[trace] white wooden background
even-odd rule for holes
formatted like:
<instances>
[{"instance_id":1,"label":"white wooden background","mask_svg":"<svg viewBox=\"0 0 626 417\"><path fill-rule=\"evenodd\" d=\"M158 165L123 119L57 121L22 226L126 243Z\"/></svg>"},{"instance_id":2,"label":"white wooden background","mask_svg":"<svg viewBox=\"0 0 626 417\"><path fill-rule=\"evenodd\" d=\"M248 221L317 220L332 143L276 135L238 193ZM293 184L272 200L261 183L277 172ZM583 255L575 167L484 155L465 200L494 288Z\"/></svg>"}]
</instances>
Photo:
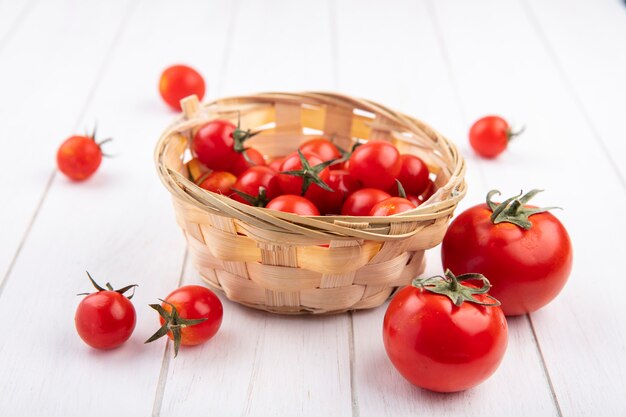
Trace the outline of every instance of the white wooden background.
<instances>
[{"instance_id":1,"label":"white wooden background","mask_svg":"<svg viewBox=\"0 0 626 417\"><path fill-rule=\"evenodd\" d=\"M621 0L417 0L413 1L165 0L0 0L0 318L0 416L145 416L431 416L435 415L498 416L626 416L626 317L623 306L626 283L624 276L626 181L626 8ZM555 303L532 315L511 319L509 349L497 374L477 388L453 395L433 394L408 385L393 369L384 352L380 330L385 308L330 317L281 317L258 312L224 301L224 324L215 339L199 347L183 349L175 360L167 343L142 344L158 325L148 305L183 283L199 283L199 277L187 263L183 238L176 226L169 196L157 178L151 156L156 139L174 115L158 98L157 82L161 69L179 61L200 69L208 83L208 98L270 90L334 90L377 100L427 121L457 143L467 159L470 190L460 209L482 202L487 189L500 188L506 195L537 187L547 189L536 202L566 208L556 213L569 229L575 248L575 264L569 283ZM74 294L90 289L84 274L86 268L101 281L140 284L135 300L139 324L129 342L120 349L103 353L87 348L74 332L73 315L79 300ZM119 156L104 161L100 170L90 181L76 185L55 172L55 149L70 133L91 128L97 120L100 133L116 139L106 150ZM498 161L478 160L468 148L466 133L472 120L494 111L528 130ZM428 273L441 273L437 248L429 253Z\"/></svg>"}]
</instances>

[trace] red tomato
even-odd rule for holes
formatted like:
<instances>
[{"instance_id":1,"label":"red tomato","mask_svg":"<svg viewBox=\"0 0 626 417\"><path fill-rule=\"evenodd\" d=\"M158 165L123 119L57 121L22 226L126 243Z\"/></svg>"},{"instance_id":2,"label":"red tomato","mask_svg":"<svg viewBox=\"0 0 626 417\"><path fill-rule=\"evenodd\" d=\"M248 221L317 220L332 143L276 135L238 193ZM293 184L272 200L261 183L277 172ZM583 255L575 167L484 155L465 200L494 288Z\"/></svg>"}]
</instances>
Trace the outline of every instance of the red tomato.
<instances>
[{"instance_id":1,"label":"red tomato","mask_svg":"<svg viewBox=\"0 0 626 417\"><path fill-rule=\"evenodd\" d=\"M523 129L517 132L513 132L506 120L498 116L486 116L476 121L470 129L469 136L470 143L475 152L481 156L487 158L494 158L503 152L507 147L510 140L514 137L522 133Z\"/></svg>"},{"instance_id":2,"label":"red tomato","mask_svg":"<svg viewBox=\"0 0 626 417\"><path fill-rule=\"evenodd\" d=\"M475 271L483 274L489 278L493 286L491 293L502 302L502 309L506 315L518 315L535 311L548 303L557 296L567 281L572 265L573 254L570 239L566 230L556 217L547 212L532 213L537 209L524 205L537 191L533 191L522 197L516 198L521 207L515 210L515 200L507 200L505 209L495 218L494 212L500 206L490 201L492 195L498 192L491 191L488 196L489 204L480 204L461 213L451 224L444 238L441 252L443 266L461 272Z\"/></svg>"},{"instance_id":3,"label":"red tomato","mask_svg":"<svg viewBox=\"0 0 626 417\"><path fill-rule=\"evenodd\" d=\"M274 159L271 163L268 164L269 167L273 169L277 172L279 172L283 162L285 158L276 158L278 159Z\"/></svg>"},{"instance_id":4,"label":"red tomato","mask_svg":"<svg viewBox=\"0 0 626 417\"><path fill-rule=\"evenodd\" d=\"M217 193L225 195L231 195L231 188L237 180L236 176L229 172L221 171L214 171L207 175L204 179L201 178L199 182L199 187Z\"/></svg>"},{"instance_id":5,"label":"red tomato","mask_svg":"<svg viewBox=\"0 0 626 417\"><path fill-rule=\"evenodd\" d=\"M277 172L266 166L255 166L250 168L241 174L232 188L251 197L255 201L249 201L239 194L234 193L231 197L236 200L245 204L263 207L271 200L280 195L281 191ZM264 195L260 195L261 186L264 188Z\"/></svg>"},{"instance_id":6,"label":"red tomato","mask_svg":"<svg viewBox=\"0 0 626 417\"><path fill-rule=\"evenodd\" d=\"M495 372L503 357L507 346L508 332L506 320L496 301L481 292L488 289L488 281L484 281L482 289L458 281L477 278L454 277L447 271L446 278L440 277L414 280L413 285L405 287L392 299L385 314L383 326L383 340L386 351L392 363L402 376L416 386L438 392L456 392L476 386ZM446 292L451 295L442 295Z\"/></svg>"},{"instance_id":7,"label":"red tomato","mask_svg":"<svg viewBox=\"0 0 626 417\"><path fill-rule=\"evenodd\" d=\"M207 123L198 129L194 136L192 143L192 151L201 163L213 170L233 172L236 176L237 174L233 168L242 173L249 165L241 153L245 150L249 158L259 165L265 165L264 157L257 151L252 149L245 149L243 142L256 134L249 131L245 131L240 129L232 123L226 120L217 119Z\"/></svg>"},{"instance_id":8,"label":"red tomato","mask_svg":"<svg viewBox=\"0 0 626 417\"><path fill-rule=\"evenodd\" d=\"M302 195L302 191L304 178L310 180L317 178L326 184L330 174L330 170L326 167L322 169L314 168L321 165L323 161L315 155L309 152L301 152L308 164L313 168L304 170L302 162L298 153L294 152L285 158L281 167L279 177L280 185L282 190L285 194ZM316 188L321 189L316 183L310 181L310 185L303 196L308 198L314 193ZM287 171L300 171L300 175L292 175L281 173Z\"/></svg>"},{"instance_id":9,"label":"red tomato","mask_svg":"<svg viewBox=\"0 0 626 417\"><path fill-rule=\"evenodd\" d=\"M245 151L249 161L246 158L243 153L239 153L238 156L232 164L230 169L232 173L238 176L240 175L249 168L253 166L265 166L266 164L265 158L263 156L259 151L254 148L247 148Z\"/></svg>"},{"instance_id":10,"label":"red tomato","mask_svg":"<svg viewBox=\"0 0 626 417\"><path fill-rule=\"evenodd\" d=\"M366 187L371 188L376 188L384 190L388 189L394 185L396 177L400 174L402 163L399 152L394 145L384 141L371 141L355 148L349 160L349 172Z\"/></svg>"},{"instance_id":11,"label":"red tomato","mask_svg":"<svg viewBox=\"0 0 626 417\"><path fill-rule=\"evenodd\" d=\"M165 302L160 305L154 304L149 306L159 312L161 327L146 343L151 342L167 334L170 339L174 340L175 352L176 357L180 344L188 346L201 344L212 338L217 332L221 325L223 313L222 303L216 295L206 287L195 285L188 285L176 289L165 298Z\"/></svg>"},{"instance_id":12,"label":"red tomato","mask_svg":"<svg viewBox=\"0 0 626 417\"><path fill-rule=\"evenodd\" d=\"M435 193L436 189L436 187L433 181L429 179L427 187L425 191L419 196L418 196L422 202L426 201L427 200Z\"/></svg>"},{"instance_id":13,"label":"red tomato","mask_svg":"<svg viewBox=\"0 0 626 417\"><path fill-rule=\"evenodd\" d=\"M373 207L379 202L391 197L389 194L382 190L371 188L365 188L356 191L348 196L342 207L341 214L343 215L358 216L368 216Z\"/></svg>"},{"instance_id":14,"label":"red tomato","mask_svg":"<svg viewBox=\"0 0 626 417\"><path fill-rule=\"evenodd\" d=\"M410 194L406 196L407 201L408 200L416 206L416 207L420 205L424 202L421 198L420 196L410 195Z\"/></svg>"},{"instance_id":15,"label":"red tomato","mask_svg":"<svg viewBox=\"0 0 626 417\"><path fill-rule=\"evenodd\" d=\"M316 205L322 214L340 214L344 202L347 196L360 189L361 185L348 171L342 170L331 170L328 177L327 184L335 191L331 192L317 187L311 190L310 198Z\"/></svg>"},{"instance_id":16,"label":"red tomato","mask_svg":"<svg viewBox=\"0 0 626 417\"><path fill-rule=\"evenodd\" d=\"M406 193L409 194L419 195L426 190L429 184L429 173L427 165L417 156L407 154L403 154L401 157L402 164L400 172L397 178L401 183Z\"/></svg>"},{"instance_id":17,"label":"red tomato","mask_svg":"<svg viewBox=\"0 0 626 417\"><path fill-rule=\"evenodd\" d=\"M106 350L115 348L121 345L131 336L136 324L136 313L133 305L129 300L132 296L127 298L123 293L136 285L128 286L119 290L115 290L107 283L108 290L101 287L89 276L89 278L98 291L87 296L79 304L75 314L75 325L78 333L82 340L93 348Z\"/></svg>"},{"instance_id":18,"label":"red tomato","mask_svg":"<svg viewBox=\"0 0 626 417\"><path fill-rule=\"evenodd\" d=\"M72 136L61 144L57 152L57 165L59 170L72 180L79 181L85 180L89 177L97 170L101 163L102 159L102 152L100 146L95 140L94 136Z\"/></svg>"},{"instance_id":19,"label":"red tomato","mask_svg":"<svg viewBox=\"0 0 626 417\"><path fill-rule=\"evenodd\" d=\"M397 214L411 210L417 207L416 205L406 198L398 197L391 197L377 203L377 204L373 206L369 214L371 216L387 216Z\"/></svg>"},{"instance_id":20,"label":"red tomato","mask_svg":"<svg viewBox=\"0 0 626 417\"><path fill-rule=\"evenodd\" d=\"M300 150L304 152L309 152L314 154L319 157L322 161L326 161L340 159L342 156L337 146L327 139L322 137L318 137L309 140L300 146Z\"/></svg>"},{"instance_id":21,"label":"red tomato","mask_svg":"<svg viewBox=\"0 0 626 417\"><path fill-rule=\"evenodd\" d=\"M292 195L286 194L278 197L269 202L266 207L268 209L302 215L318 216L320 214L316 206L312 202L305 198L297 195Z\"/></svg>"},{"instance_id":22,"label":"red tomato","mask_svg":"<svg viewBox=\"0 0 626 417\"><path fill-rule=\"evenodd\" d=\"M201 101L204 96L205 90L205 83L203 78L197 71L190 67L183 65L174 65L166 69L162 74L159 83L159 90L162 98L171 108L181 111L180 100L195 93Z\"/></svg>"}]
</instances>

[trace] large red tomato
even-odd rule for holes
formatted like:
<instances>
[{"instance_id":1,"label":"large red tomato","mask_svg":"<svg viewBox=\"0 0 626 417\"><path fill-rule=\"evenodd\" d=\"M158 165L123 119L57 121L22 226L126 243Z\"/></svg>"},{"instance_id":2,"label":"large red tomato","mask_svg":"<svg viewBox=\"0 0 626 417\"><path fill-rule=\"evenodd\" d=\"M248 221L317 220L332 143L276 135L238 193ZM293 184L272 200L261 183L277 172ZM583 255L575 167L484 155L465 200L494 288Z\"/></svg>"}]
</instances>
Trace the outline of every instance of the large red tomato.
<instances>
[{"instance_id":1,"label":"large red tomato","mask_svg":"<svg viewBox=\"0 0 626 417\"><path fill-rule=\"evenodd\" d=\"M503 310L506 315L517 315L532 312L544 306L557 296L565 284L571 271L573 254L570 238L566 230L556 217L543 209L524 205L539 191L534 190L523 196L518 196L507 200L501 204L492 203L491 197L498 192L494 190L487 195L487 203L475 206L463 212L451 223L442 244L442 262L445 267L462 273L469 272L478 272L488 277L493 286L491 293L501 301Z\"/></svg>"},{"instance_id":2,"label":"large red tomato","mask_svg":"<svg viewBox=\"0 0 626 417\"><path fill-rule=\"evenodd\" d=\"M508 332L506 320L496 300L488 296L489 283L484 277L473 274L456 277L449 271L445 271L447 276L413 280L413 285L405 287L391 301L384 317L383 338L385 349L392 363L402 376L416 386L439 392L452 392L464 390L477 385L494 373L503 358L507 346ZM482 287L463 284L465 280L482 281Z\"/></svg>"},{"instance_id":3,"label":"large red tomato","mask_svg":"<svg viewBox=\"0 0 626 417\"><path fill-rule=\"evenodd\" d=\"M386 190L393 186L402 166L402 163L399 152L395 146L385 141L371 141L355 148L350 157L348 170L355 178L362 182L365 187Z\"/></svg>"}]
</instances>

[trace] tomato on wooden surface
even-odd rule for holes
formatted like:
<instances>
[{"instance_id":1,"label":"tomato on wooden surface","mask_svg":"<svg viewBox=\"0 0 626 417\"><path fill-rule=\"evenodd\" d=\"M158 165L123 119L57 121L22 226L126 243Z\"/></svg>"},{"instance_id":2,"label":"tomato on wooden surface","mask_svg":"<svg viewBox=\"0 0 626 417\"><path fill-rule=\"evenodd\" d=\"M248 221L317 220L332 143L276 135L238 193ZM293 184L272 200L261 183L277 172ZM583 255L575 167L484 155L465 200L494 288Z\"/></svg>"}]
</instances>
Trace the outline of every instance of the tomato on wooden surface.
<instances>
[{"instance_id":1,"label":"tomato on wooden surface","mask_svg":"<svg viewBox=\"0 0 626 417\"><path fill-rule=\"evenodd\" d=\"M257 134L248 130L244 131L229 121L221 119L216 119L205 124L198 129L193 138L191 147L194 154L202 164L213 170L233 172L236 176L238 174L232 170L234 166L242 171L247 168L246 162L242 153L246 150L244 142ZM254 162L263 165L265 164L263 157L257 151L247 151L251 160L259 159Z\"/></svg>"},{"instance_id":2,"label":"tomato on wooden surface","mask_svg":"<svg viewBox=\"0 0 626 417\"><path fill-rule=\"evenodd\" d=\"M214 171L198 179L198 186L206 190L225 195L231 195L231 189L237 180L236 176L229 172L223 171Z\"/></svg>"},{"instance_id":3,"label":"tomato on wooden surface","mask_svg":"<svg viewBox=\"0 0 626 417\"><path fill-rule=\"evenodd\" d=\"M131 335L136 325L136 313L133 305L130 300L133 294L128 297L124 296L124 293L137 285L130 285L115 291L108 282L105 288L99 286L87 272L90 281L98 291L88 295L79 303L75 315L75 326L79 335L84 342L93 348L105 350L116 348L125 342Z\"/></svg>"},{"instance_id":4,"label":"tomato on wooden surface","mask_svg":"<svg viewBox=\"0 0 626 417\"><path fill-rule=\"evenodd\" d=\"M471 127L469 133L469 138L470 144L477 154L486 158L494 158L503 152L507 147L511 139L521 134L523 129L517 132L513 132L507 121L501 117L497 116L486 116L476 121Z\"/></svg>"},{"instance_id":5,"label":"tomato on wooden surface","mask_svg":"<svg viewBox=\"0 0 626 417\"><path fill-rule=\"evenodd\" d=\"M525 204L540 191L536 190L508 199L499 205L490 200L499 191L493 190L487 196L487 203L474 206L461 213L450 225L442 243L442 262L445 268L449 268L459 272L478 272L488 277L493 286L491 293L501 301L503 310L506 315L518 315L535 311L548 303L556 297L565 285L572 267L573 253L571 242L567 231L557 218L548 212L549 208L537 208Z\"/></svg>"},{"instance_id":6,"label":"tomato on wooden surface","mask_svg":"<svg viewBox=\"0 0 626 417\"><path fill-rule=\"evenodd\" d=\"M159 92L164 101L172 108L181 111L180 100L195 93L200 101L204 97L205 91L205 83L203 77L194 69L185 65L174 65L164 70L160 78L159 85Z\"/></svg>"},{"instance_id":7,"label":"tomato on wooden surface","mask_svg":"<svg viewBox=\"0 0 626 417\"><path fill-rule=\"evenodd\" d=\"M311 190L310 198L316 205L322 214L340 214L344 202L348 195L361 188L361 185L348 171L336 169L338 170L331 170L327 182L328 186L334 190L331 192L317 187Z\"/></svg>"},{"instance_id":8,"label":"tomato on wooden surface","mask_svg":"<svg viewBox=\"0 0 626 417\"><path fill-rule=\"evenodd\" d=\"M391 197L386 199L379 202L373 206L369 214L371 216L388 216L405 212L413 209L418 206L406 198L400 197Z\"/></svg>"},{"instance_id":9,"label":"tomato on wooden surface","mask_svg":"<svg viewBox=\"0 0 626 417\"><path fill-rule=\"evenodd\" d=\"M94 132L91 136L82 136L78 135L70 137L63 142L59 148L56 156L58 169L69 178L75 181L81 181L86 179L95 173L101 163L103 154L100 146L112 139L106 139L97 144Z\"/></svg>"},{"instance_id":10,"label":"tomato on wooden surface","mask_svg":"<svg viewBox=\"0 0 626 417\"><path fill-rule=\"evenodd\" d=\"M281 194L281 190L277 172L267 166L255 166L248 169L240 175L236 182L232 187L234 193L231 197L240 202L260 207L265 207L268 202Z\"/></svg>"},{"instance_id":11,"label":"tomato on wooden surface","mask_svg":"<svg viewBox=\"0 0 626 417\"><path fill-rule=\"evenodd\" d=\"M309 140L304 143L299 147L302 152L309 152L314 154L319 157L323 161L327 161L340 159L342 155L337 146L327 139L323 137L317 137Z\"/></svg>"},{"instance_id":12,"label":"tomato on wooden surface","mask_svg":"<svg viewBox=\"0 0 626 417\"><path fill-rule=\"evenodd\" d=\"M355 148L350 157L348 171L366 187L371 188L378 188L384 190L388 189L393 186L402 166L400 155L396 147L388 142L378 140L374 140L366 143Z\"/></svg>"},{"instance_id":13,"label":"tomato on wooden surface","mask_svg":"<svg viewBox=\"0 0 626 417\"><path fill-rule=\"evenodd\" d=\"M266 207L268 209L290 213L301 215L307 215L316 216L320 215L319 211L315 205L309 200L303 197L296 195L285 194L278 197L269 202Z\"/></svg>"},{"instance_id":14,"label":"tomato on wooden surface","mask_svg":"<svg viewBox=\"0 0 626 417\"><path fill-rule=\"evenodd\" d=\"M364 188L354 192L347 197L342 207L341 213L342 215L357 216L368 216L374 206L378 203L391 197L391 195L386 192L379 189L371 188Z\"/></svg>"},{"instance_id":15,"label":"tomato on wooden surface","mask_svg":"<svg viewBox=\"0 0 626 417\"><path fill-rule=\"evenodd\" d=\"M411 194L417 196L423 193L429 185L429 171L427 166L418 156L407 154L400 155L401 161L401 170L397 177L403 186L407 194Z\"/></svg>"},{"instance_id":16,"label":"tomato on wooden surface","mask_svg":"<svg viewBox=\"0 0 626 417\"><path fill-rule=\"evenodd\" d=\"M487 278L477 274L468 274L457 277L447 270L445 276L414 280L412 284L399 291L389 304L383 322L383 341L389 359L402 376L416 386L438 392L450 392L461 391L478 385L495 372L504 356L508 339L508 330L505 317L496 300L486 294L490 287ZM481 282L481 286L466 283L467 280L473 283Z\"/></svg>"},{"instance_id":17,"label":"tomato on wooden surface","mask_svg":"<svg viewBox=\"0 0 626 417\"><path fill-rule=\"evenodd\" d=\"M212 338L220 328L223 315L223 309L221 301L212 291L205 287L196 285L188 285L179 288L170 293L161 304L153 304L149 306L159 313L162 327L144 343L149 343L166 335L174 341L175 357L181 345L189 346L201 344Z\"/></svg>"}]
</instances>

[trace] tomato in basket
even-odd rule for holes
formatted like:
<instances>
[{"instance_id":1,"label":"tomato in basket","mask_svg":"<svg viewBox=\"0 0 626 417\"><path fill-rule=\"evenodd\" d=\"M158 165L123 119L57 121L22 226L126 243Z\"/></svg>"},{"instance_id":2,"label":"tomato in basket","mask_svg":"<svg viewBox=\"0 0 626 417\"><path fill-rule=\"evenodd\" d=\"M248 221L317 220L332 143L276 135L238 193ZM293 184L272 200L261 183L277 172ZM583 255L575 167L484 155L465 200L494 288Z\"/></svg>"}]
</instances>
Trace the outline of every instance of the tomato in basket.
<instances>
[{"instance_id":1,"label":"tomato in basket","mask_svg":"<svg viewBox=\"0 0 626 417\"><path fill-rule=\"evenodd\" d=\"M256 166L250 168L240 175L236 182L231 188L234 193L231 197L236 200L243 203L259 207L265 207L269 201L277 197L281 194L281 189L277 172L267 166Z\"/></svg>"},{"instance_id":2,"label":"tomato in basket","mask_svg":"<svg viewBox=\"0 0 626 417\"><path fill-rule=\"evenodd\" d=\"M348 196L342 207L341 214L351 216L368 216L374 206L378 203L391 197L391 195L386 192L379 189L371 188L364 188L354 192Z\"/></svg>"},{"instance_id":3,"label":"tomato in basket","mask_svg":"<svg viewBox=\"0 0 626 417\"><path fill-rule=\"evenodd\" d=\"M309 152L314 154L319 157L323 161L328 161L340 159L343 156L337 146L327 139L322 137L319 137L308 140L299 147L302 152Z\"/></svg>"},{"instance_id":4,"label":"tomato in basket","mask_svg":"<svg viewBox=\"0 0 626 417\"><path fill-rule=\"evenodd\" d=\"M379 140L373 140L355 148L350 157L348 171L366 187L386 190L393 186L402 168L402 161L399 153L397 149L393 144Z\"/></svg>"},{"instance_id":5,"label":"tomato in basket","mask_svg":"<svg viewBox=\"0 0 626 417\"><path fill-rule=\"evenodd\" d=\"M229 172L221 171L214 171L206 174L198 180L198 186L209 191L225 195L231 195L231 189L237 180L236 176Z\"/></svg>"},{"instance_id":6,"label":"tomato in basket","mask_svg":"<svg viewBox=\"0 0 626 417\"><path fill-rule=\"evenodd\" d=\"M335 191L328 186L327 182L330 174L329 166L332 161L323 161L313 153L298 151L286 157L281 166L281 170L279 174L279 180L282 191L286 194L298 195L303 196L311 200L315 205L316 201L311 197L316 197L314 194L316 189L323 189L333 193Z\"/></svg>"},{"instance_id":7,"label":"tomato in basket","mask_svg":"<svg viewBox=\"0 0 626 417\"><path fill-rule=\"evenodd\" d=\"M316 205L322 214L340 214L344 202L349 195L361 188L361 185L348 171L336 169L330 171L327 183L329 187L333 189L333 192L325 190L318 187L312 188L310 196L311 200L316 202Z\"/></svg>"},{"instance_id":8,"label":"tomato in basket","mask_svg":"<svg viewBox=\"0 0 626 417\"><path fill-rule=\"evenodd\" d=\"M319 211L315 205L309 200L301 196L285 194L278 197L269 202L266 207L268 209L290 213L301 215L307 215L316 216L320 215Z\"/></svg>"}]
</instances>

